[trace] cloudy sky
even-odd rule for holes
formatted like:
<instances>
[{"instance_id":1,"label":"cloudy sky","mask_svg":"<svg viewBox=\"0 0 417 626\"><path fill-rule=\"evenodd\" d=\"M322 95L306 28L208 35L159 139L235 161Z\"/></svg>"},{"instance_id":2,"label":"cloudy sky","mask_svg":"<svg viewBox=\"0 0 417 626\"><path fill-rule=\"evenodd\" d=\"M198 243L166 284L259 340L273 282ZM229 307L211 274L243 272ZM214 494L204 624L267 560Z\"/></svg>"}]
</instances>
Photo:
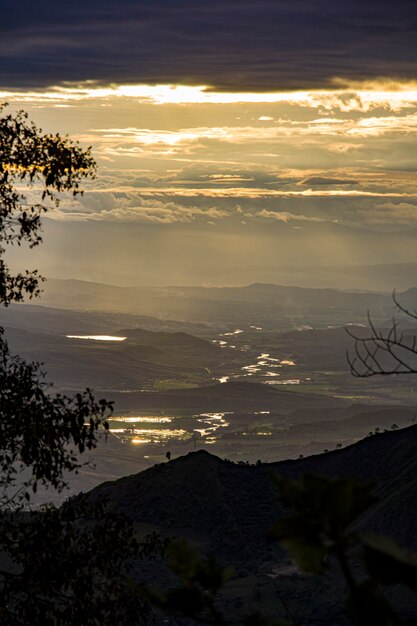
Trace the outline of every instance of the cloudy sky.
<instances>
[{"instance_id":1,"label":"cloudy sky","mask_svg":"<svg viewBox=\"0 0 417 626\"><path fill-rule=\"evenodd\" d=\"M97 177L80 200L65 199L46 225L46 242L33 258L49 273L126 283L239 283L269 279L284 265L345 265L417 261L417 184L417 6L414 0L392 2L317 0L256 0L196 2L175 0L134 1L12 2L0 0L9 17L0 34L0 101L8 101L13 109L24 108L44 130L66 132L92 149L99 166Z\"/></svg>"}]
</instances>

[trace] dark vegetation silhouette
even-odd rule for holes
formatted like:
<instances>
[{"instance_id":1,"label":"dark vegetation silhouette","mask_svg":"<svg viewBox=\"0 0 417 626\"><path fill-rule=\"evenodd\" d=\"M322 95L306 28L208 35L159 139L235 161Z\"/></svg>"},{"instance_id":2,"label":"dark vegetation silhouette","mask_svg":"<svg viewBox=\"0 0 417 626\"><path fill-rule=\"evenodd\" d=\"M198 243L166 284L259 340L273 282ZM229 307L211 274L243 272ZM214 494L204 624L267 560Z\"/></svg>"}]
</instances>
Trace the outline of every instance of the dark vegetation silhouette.
<instances>
[{"instance_id":1,"label":"dark vegetation silhouette","mask_svg":"<svg viewBox=\"0 0 417 626\"><path fill-rule=\"evenodd\" d=\"M38 486L64 489L66 472L76 472L81 466L80 454L96 445L98 428L108 429L106 420L113 407L107 400L95 400L89 389L71 398L55 393L46 383L39 364L27 363L10 353L2 330L0 339L0 623L15 626L57 626L132 625L140 623L162 623L167 613L172 624L202 623L223 626L239 623L249 626L280 626L284 623L259 614L241 618L223 613L216 598L232 575L231 569L204 557L186 543L162 540L155 536L138 541L131 523L121 514L108 509L104 503L83 496L69 500L59 509L49 506L35 512L29 504ZM332 479L309 475L295 480L273 477L281 501L291 513L270 527L270 541L281 541L301 571L318 575L337 567L346 582L346 611L353 625L392 626L400 622L383 594L384 587L401 583L417 593L417 559L387 538L358 531L357 521L376 503L372 485L348 479ZM26 244L36 247L41 241L41 216L59 203L59 192L81 193L80 182L94 176L95 164L89 152L67 138L43 133L21 113L0 116L0 303L5 306L39 294L41 278L36 271L12 275L5 261L6 246ZM404 357L416 355L416 345L399 332L396 322L386 334L376 329L370 319L370 336L355 339L355 355L349 359L354 376L381 375L417 372ZM137 571L132 575L128 567L137 568L138 560L162 556L171 573L168 585L138 583ZM30 198L22 195L16 185L27 183ZM403 313L417 320L417 314L397 305ZM361 562L360 575L354 564ZM327 455L344 453L339 450Z\"/></svg>"},{"instance_id":2,"label":"dark vegetation silhouette","mask_svg":"<svg viewBox=\"0 0 417 626\"><path fill-rule=\"evenodd\" d=\"M39 364L26 362L10 353L2 328L0 330L0 623L10 626L137 624L145 615L144 603L132 594L127 577L126 555L148 557L157 550L157 541L137 542L131 525L123 516L107 511L104 505L69 501L60 510L50 506L40 511L31 509L31 498L40 486L62 490L66 484L66 472L77 472L81 465L80 454L96 446L98 429L109 429L106 419L112 411L112 403L103 399L96 401L89 389L70 398L54 392L46 382ZM81 181L94 176L96 166L89 149L84 149L66 137L44 133L29 121L25 112L4 114L3 110L0 122L0 304L5 306L39 295L41 278L36 271L12 274L5 261L6 246L26 244L33 248L41 242L41 216L59 203L59 192L81 193ZM28 190L26 197L17 187L25 184Z\"/></svg>"},{"instance_id":3,"label":"dark vegetation silhouette","mask_svg":"<svg viewBox=\"0 0 417 626\"><path fill-rule=\"evenodd\" d=\"M349 621L356 626L395 626L401 624L416 624L415 620L404 623L386 597L387 588L401 585L417 593L417 554L411 553L386 536L361 532L358 522L378 501L373 483L362 484L352 479L337 479L307 474L296 480L289 480L275 474L272 478L279 494L280 501L292 514L280 520L271 527L269 534L271 541L279 541L287 550L301 572L318 575L337 569L345 581L346 591L345 611ZM377 330L368 313L369 335L359 337L347 330L354 340L353 354L347 355L352 375L361 378L378 375L417 374L417 336L407 335L400 330L398 321L394 318L388 330ZM223 626L228 623L224 616L213 622L212 613L200 601L198 620ZM284 623L261 615L253 615L244 623L262 626L284 626ZM394 291L393 298L399 312L417 322L417 311L406 308L398 300ZM185 588L193 588L197 598L201 592L201 581L183 575ZM178 608L168 595L164 602L174 610ZM380 435L380 429L376 428L368 435ZM390 431L398 431L398 424L392 423ZM210 598L213 591L212 585L208 591ZM342 448L341 444L336 444L336 450ZM227 578L226 569L222 575ZM295 626L297 621L290 621Z\"/></svg>"},{"instance_id":4,"label":"dark vegetation silhouette","mask_svg":"<svg viewBox=\"0 0 417 626\"><path fill-rule=\"evenodd\" d=\"M90 148L86 150L66 137L44 133L28 120L28 115L21 111L15 114L8 114L0 117L0 231L1 235L0 256L0 300L3 305L22 300L26 294L32 297L38 295L40 278L37 271L12 274L4 260L5 245L20 245L25 242L31 247L37 246L42 240L41 233L41 218L50 208L59 206L59 192L71 192L74 196L81 192L81 181L95 176L95 163L91 155ZM27 184L30 197L23 195L17 186ZM0 107L1 114L5 107Z\"/></svg>"}]
</instances>

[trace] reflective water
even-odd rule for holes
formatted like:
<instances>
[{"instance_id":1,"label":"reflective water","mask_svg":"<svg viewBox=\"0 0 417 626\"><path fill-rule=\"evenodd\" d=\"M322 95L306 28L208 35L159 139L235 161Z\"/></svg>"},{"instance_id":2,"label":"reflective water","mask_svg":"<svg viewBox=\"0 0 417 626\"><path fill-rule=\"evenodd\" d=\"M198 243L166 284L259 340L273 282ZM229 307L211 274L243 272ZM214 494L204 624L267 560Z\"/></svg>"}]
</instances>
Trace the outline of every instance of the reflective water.
<instances>
[{"instance_id":1,"label":"reflective water","mask_svg":"<svg viewBox=\"0 0 417 626\"><path fill-rule=\"evenodd\" d=\"M224 418L229 412L196 414L188 417L169 415L151 415L119 416L113 417L109 420L110 432L125 443L134 445L157 444L167 444L170 440L183 441L192 441L196 435L206 443L211 444L216 442L215 432L220 428L230 426Z\"/></svg>"},{"instance_id":2,"label":"reflective water","mask_svg":"<svg viewBox=\"0 0 417 626\"><path fill-rule=\"evenodd\" d=\"M142 423L170 423L173 418L166 416L119 416L117 417L112 417L111 421L121 422L136 423L144 422Z\"/></svg>"},{"instance_id":3,"label":"reflective water","mask_svg":"<svg viewBox=\"0 0 417 626\"><path fill-rule=\"evenodd\" d=\"M67 338L74 339L90 340L101 341L114 341L118 342L126 340L126 337L117 336L103 335L66 335Z\"/></svg>"},{"instance_id":4,"label":"reflective water","mask_svg":"<svg viewBox=\"0 0 417 626\"><path fill-rule=\"evenodd\" d=\"M223 417L228 414L232 414L232 412L221 412L217 413L202 413L197 416L197 421L206 425L204 428L195 428L194 430L200 433L203 437L209 434L211 435L215 432L220 428L229 426L229 423Z\"/></svg>"},{"instance_id":5,"label":"reflective water","mask_svg":"<svg viewBox=\"0 0 417 626\"><path fill-rule=\"evenodd\" d=\"M268 384L281 385L297 385L301 383L300 379L284 379L286 380L272 381L268 381L267 380Z\"/></svg>"},{"instance_id":6,"label":"reflective water","mask_svg":"<svg viewBox=\"0 0 417 626\"><path fill-rule=\"evenodd\" d=\"M221 336L235 336L240 334L244 332L242 329L235 329L234 331L222 333Z\"/></svg>"},{"instance_id":7,"label":"reflective water","mask_svg":"<svg viewBox=\"0 0 417 626\"><path fill-rule=\"evenodd\" d=\"M282 374L274 370L289 366L296 366L295 361L291 359L282 359L275 357L271 357L269 353L261 353L256 358L256 362L242 367L241 370L241 376L256 376L261 379L265 379L272 378L276 379L282 375ZM290 383L286 381L280 381L276 380L272 381L266 380L261 381L270 384L297 384L295 383Z\"/></svg>"}]
</instances>

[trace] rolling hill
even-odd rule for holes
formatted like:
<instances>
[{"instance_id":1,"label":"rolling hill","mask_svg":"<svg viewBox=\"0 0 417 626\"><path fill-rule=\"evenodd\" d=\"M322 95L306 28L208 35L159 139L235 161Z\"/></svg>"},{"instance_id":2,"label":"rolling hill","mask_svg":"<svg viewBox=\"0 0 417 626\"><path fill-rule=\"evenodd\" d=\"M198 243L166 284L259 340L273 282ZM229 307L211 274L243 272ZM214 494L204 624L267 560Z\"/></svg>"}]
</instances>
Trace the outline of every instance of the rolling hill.
<instances>
[{"instance_id":1,"label":"rolling hill","mask_svg":"<svg viewBox=\"0 0 417 626\"><path fill-rule=\"evenodd\" d=\"M147 409L170 410L176 409L200 411L277 410L284 413L298 409L311 407L322 408L343 406L348 403L341 399L323 395L304 393L295 393L260 383L252 383L231 381L224 383L219 383L187 389L179 389L148 393L144 392L134 392L127 394L116 393L112 395L118 406L124 409Z\"/></svg>"},{"instance_id":2,"label":"rolling hill","mask_svg":"<svg viewBox=\"0 0 417 626\"><path fill-rule=\"evenodd\" d=\"M235 464L201 451L153 467L138 474L100 485L88 494L94 500L108 500L116 510L122 511L143 531L155 530L168 537L180 537L197 544L204 553L213 556L220 562L233 564L236 575L218 599L231 624L240 624L240 611L259 610L283 619L290 617L307 626L343 626L349 623L343 607L346 590L337 569L323 576L302 576L282 549L268 544L267 533L272 524L287 513L280 504L270 478L273 472L288 478L295 478L307 473L336 477L353 477L361 482L374 481L379 501L358 522L361 529L387 535L409 549L417 550L415 523L417 512L417 425L369 437L344 449L299 460L257 465ZM390 590L390 600L403 620L401 624L414 624L417 613L417 598L400 586Z\"/></svg>"},{"instance_id":3,"label":"rolling hill","mask_svg":"<svg viewBox=\"0 0 417 626\"><path fill-rule=\"evenodd\" d=\"M266 532L275 519L284 513L270 479L271 473L276 473L290 479L309 473L335 477L352 477L361 482L375 481L379 502L360 523L368 529L386 534L408 547L417 550L417 538L415 532L415 521L417 517L417 425L406 428L369 437L343 449L302 459L257 465L237 464L223 460L204 451L198 451L164 464L160 464L138 474L100 485L90 493L93 498L107 498L136 522L143 522L153 524L169 532L173 530L196 537L215 551L228 554L230 547L236 559L256 558L255 546L266 546Z\"/></svg>"},{"instance_id":4,"label":"rolling hill","mask_svg":"<svg viewBox=\"0 0 417 626\"><path fill-rule=\"evenodd\" d=\"M117 336L126 337L124 341L98 341L67 337L56 333L34 332L20 328L7 327L6 337L12 350L27 360L35 360L43 363L43 368L56 385L65 389L92 387L96 389L121 389L136 390L144 388L152 388L157 381L177 381L179 386L184 385L189 381L193 384L209 383L218 371L218 376L235 364L239 365L242 358L241 353L227 348L222 349L211 342L183 332L155 332L138 329L122 331L113 331Z\"/></svg>"}]
</instances>

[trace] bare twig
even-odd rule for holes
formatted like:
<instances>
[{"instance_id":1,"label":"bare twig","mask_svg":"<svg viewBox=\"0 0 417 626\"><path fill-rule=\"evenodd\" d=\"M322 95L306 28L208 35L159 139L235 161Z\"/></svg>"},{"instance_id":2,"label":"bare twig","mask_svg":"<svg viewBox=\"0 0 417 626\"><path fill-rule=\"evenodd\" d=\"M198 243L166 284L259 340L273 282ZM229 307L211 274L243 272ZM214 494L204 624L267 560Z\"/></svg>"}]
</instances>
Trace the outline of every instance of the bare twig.
<instances>
[{"instance_id":1,"label":"bare twig","mask_svg":"<svg viewBox=\"0 0 417 626\"><path fill-rule=\"evenodd\" d=\"M369 334L365 336L360 336L348 328L345 329L348 335L354 339L354 345L351 351L347 350L346 356L352 375L358 377L385 376L403 374L417 374L417 338L415 334L407 338L399 328L398 320L393 318L391 327L387 330L377 329L368 310L368 318ZM394 290L393 300L398 310L409 318L417 320L417 309L409 310L400 303Z\"/></svg>"}]
</instances>

